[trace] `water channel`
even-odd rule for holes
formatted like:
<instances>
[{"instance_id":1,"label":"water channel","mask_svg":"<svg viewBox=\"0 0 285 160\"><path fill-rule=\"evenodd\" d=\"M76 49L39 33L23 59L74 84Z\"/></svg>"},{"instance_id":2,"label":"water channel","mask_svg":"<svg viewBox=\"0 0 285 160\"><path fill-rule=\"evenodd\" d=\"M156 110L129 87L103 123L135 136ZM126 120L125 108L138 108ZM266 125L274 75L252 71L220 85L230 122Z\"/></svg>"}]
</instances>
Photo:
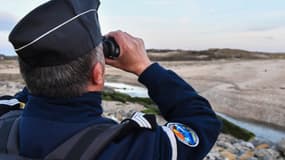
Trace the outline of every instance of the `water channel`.
<instances>
[{"instance_id":1,"label":"water channel","mask_svg":"<svg viewBox=\"0 0 285 160\"><path fill-rule=\"evenodd\" d=\"M254 133L256 136L256 138L265 139L274 142L278 142L283 138L285 138L285 130L279 129L274 128L269 125L263 124L258 124L253 122L247 121L240 119L233 118L227 115L219 113L217 113L217 114L231 122ZM142 87L135 86L121 83L113 83L107 82L106 81L105 86L113 88L114 90L118 92L127 94L131 96L132 97L148 97L148 94L146 89Z\"/></svg>"}]
</instances>

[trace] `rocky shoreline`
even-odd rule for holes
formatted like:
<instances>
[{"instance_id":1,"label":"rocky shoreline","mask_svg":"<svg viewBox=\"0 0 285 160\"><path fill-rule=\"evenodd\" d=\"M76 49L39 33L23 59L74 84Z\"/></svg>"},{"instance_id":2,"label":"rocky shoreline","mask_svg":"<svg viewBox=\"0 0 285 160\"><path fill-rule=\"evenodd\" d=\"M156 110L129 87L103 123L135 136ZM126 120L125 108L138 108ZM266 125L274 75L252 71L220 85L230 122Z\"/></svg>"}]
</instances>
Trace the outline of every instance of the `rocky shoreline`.
<instances>
[{"instance_id":1,"label":"rocky shoreline","mask_svg":"<svg viewBox=\"0 0 285 160\"><path fill-rule=\"evenodd\" d=\"M254 139L250 141L245 141L226 134L221 133L218 138L216 143L208 155L203 160L285 160L285 139L278 143L272 143L272 142L260 139ZM135 103L126 102L126 103L115 101L103 101L104 114L105 116L113 119L119 122L120 121L132 115L133 112L137 111L141 111L145 109L142 105ZM157 122L161 125L165 124L166 121L160 116L157 116Z\"/></svg>"},{"instance_id":2,"label":"rocky shoreline","mask_svg":"<svg viewBox=\"0 0 285 160\"><path fill-rule=\"evenodd\" d=\"M237 139L229 135L221 134L220 135L215 145L211 151L204 160L284 160L285 150L284 146L285 144L285 139L277 144L272 143L268 141L261 140L255 139L251 141L247 142L239 139Z\"/></svg>"}]
</instances>

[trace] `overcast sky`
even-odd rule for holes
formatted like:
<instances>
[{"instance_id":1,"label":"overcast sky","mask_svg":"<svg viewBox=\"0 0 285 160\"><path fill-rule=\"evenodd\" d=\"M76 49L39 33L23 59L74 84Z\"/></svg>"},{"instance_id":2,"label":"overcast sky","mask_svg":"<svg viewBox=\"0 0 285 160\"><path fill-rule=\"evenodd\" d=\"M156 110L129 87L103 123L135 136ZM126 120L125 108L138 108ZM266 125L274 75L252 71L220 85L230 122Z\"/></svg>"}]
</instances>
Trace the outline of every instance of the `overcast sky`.
<instances>
[{"instance_id":1,"label":"overcast sky","mask_svg":"<svg viewBox=\"0 0 285 160\"><path fill-rule=\"evenodd\" d=\"M285 52L285 0L120 0L101 0L101 6L99 10L102 32L106 33L113 30L121 29L144 39L147 48L193 49L198 50L212 48L230 48L245 49L255 51ZM15 24L27 13L37 6L48 0L0 0L0 53L10 54L15 54L12 47L9 43L7 38L9 33Z\"/></svg>"}]
</instances>

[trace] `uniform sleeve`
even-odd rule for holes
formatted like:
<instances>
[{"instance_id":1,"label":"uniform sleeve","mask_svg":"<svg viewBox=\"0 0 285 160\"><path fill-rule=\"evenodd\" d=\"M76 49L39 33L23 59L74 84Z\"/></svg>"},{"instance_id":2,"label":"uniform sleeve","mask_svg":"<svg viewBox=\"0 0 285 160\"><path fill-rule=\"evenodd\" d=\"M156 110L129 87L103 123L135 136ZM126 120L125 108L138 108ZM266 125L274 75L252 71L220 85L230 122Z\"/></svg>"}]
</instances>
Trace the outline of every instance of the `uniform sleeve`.
<instances>
[{"instance_id":1,"label":"uniform sleeve","mask_svg":"<svg viewBox=\"0 0 285 160\"><path fill-rule=\"evenodd\" d=\"M199 160L206 156L214 144L220 131L221 125L220 121L216 117L208 101L197 93L193 88L182 79L178 75L171 71L162 68L159 64L155 63L150 66L140 75L139 80L144 85L148 88L149 95L153 101L157 104L160 110L162 115L168 122L172 122L181 123L187 126L196 132L199 138L199 144L195 147L191 147L184 144L176 138L178 151L178 159L185 159Z\"/></svg>"}]
</instances>

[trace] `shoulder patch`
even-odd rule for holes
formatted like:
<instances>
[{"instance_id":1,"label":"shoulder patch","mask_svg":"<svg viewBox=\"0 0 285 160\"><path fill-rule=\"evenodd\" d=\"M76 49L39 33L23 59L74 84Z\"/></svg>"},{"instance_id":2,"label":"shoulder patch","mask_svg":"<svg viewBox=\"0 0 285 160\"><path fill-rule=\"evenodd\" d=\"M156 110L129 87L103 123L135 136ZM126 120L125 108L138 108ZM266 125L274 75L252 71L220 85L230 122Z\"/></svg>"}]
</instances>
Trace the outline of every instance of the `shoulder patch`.
<instances>
[{"instance_id":1,"label":"shoulder patch","mask_svg":"<svg viewBox=\"0 0 285 160\"><path fill-rule=\"evenodd\" d=\"M191 147L195 147L198 146L199 142L199 138L195 131L187 126L183 124L179 123L169 123L168 122L167 127L171 129L171 130L180 142L181 142L186 145Z\"/></svg>"}]
</instances>

